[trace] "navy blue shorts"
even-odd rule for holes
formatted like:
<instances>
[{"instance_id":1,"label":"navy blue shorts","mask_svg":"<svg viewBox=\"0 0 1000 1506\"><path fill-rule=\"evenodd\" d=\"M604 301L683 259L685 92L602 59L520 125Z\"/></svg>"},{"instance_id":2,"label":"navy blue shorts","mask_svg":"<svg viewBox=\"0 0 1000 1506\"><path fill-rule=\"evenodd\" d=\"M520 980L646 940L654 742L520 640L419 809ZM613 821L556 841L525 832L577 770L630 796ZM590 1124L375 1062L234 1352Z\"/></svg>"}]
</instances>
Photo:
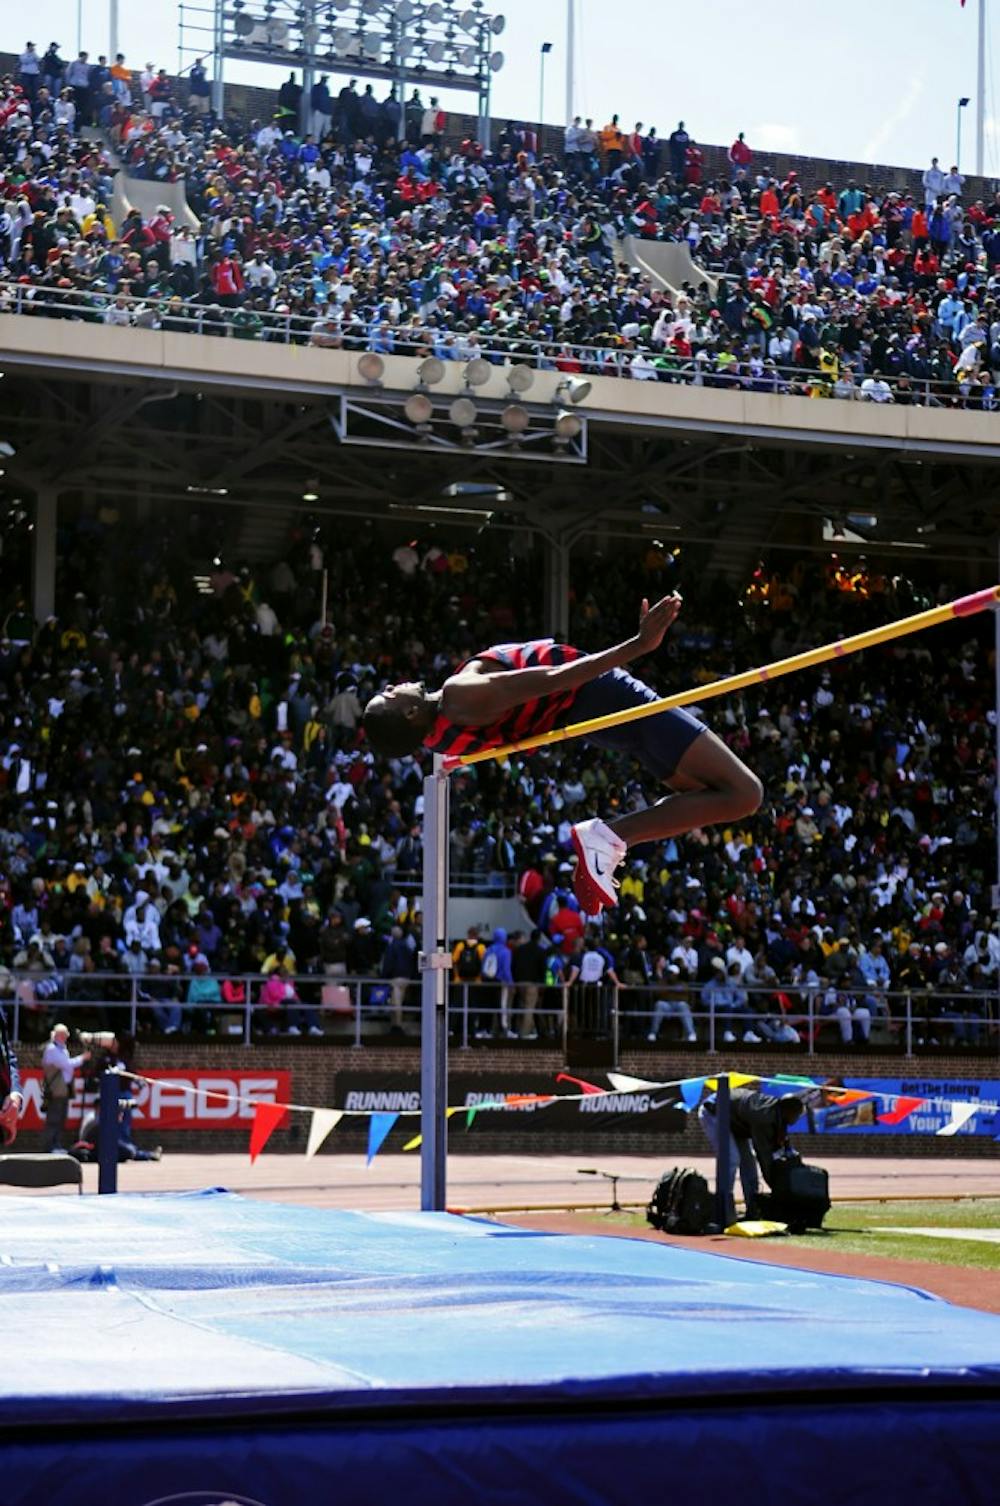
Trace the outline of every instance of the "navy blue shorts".
<instances>
[{"instance_id":1,"label":"navy blue shorts","mask_svg":"<svg viewBox=\"0 0 1000 1506\"><path fill-rule=\"evenodd\" d=\"M669 778L692 743L706 730L703 724L683 709L674 709L643 718L587 736L586 742L630 754L661 781ZM656 692L622 668L607 672L582 687L568 711L558 723L564 726L606 715L660 699Z\"/></svg>"}]
</instances>

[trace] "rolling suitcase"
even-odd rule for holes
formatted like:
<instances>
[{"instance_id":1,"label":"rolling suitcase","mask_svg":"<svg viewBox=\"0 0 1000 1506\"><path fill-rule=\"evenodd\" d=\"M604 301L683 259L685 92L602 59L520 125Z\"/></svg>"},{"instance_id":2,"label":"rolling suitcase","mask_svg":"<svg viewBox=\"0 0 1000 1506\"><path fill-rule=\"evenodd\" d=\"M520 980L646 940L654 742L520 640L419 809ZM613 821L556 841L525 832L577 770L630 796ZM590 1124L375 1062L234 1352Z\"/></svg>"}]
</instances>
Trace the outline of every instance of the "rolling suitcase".
<instances>
[{"instance_id":1,"label":"rolling suitcase","mask_svg":"<svg viewBox=\"0 0 1000 1506\"><path fill-rule=\"evenodd\" d=\"M790 1159L786 1160L776 1159L772 1164L772 1185L770 1193L762 1195L758 1202L763 1216L787 1224L791 1233L800 1233L808 1229L820 1229L830 1206L828 1174L825 1169Z\"/></svg>"}]
</instances>

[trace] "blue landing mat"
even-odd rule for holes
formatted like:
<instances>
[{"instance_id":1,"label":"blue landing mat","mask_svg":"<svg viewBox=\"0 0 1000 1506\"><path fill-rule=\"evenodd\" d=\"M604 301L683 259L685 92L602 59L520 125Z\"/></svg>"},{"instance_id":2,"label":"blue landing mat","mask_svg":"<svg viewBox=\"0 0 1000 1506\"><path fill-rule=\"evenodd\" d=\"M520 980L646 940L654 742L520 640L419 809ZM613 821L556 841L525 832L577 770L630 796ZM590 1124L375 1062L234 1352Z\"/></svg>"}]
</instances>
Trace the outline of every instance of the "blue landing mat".
<instances>
[{"instance_id":1,"label":"blue landing mat","mask_svg":"<svg viewBox=\"0 0 1000 1506\"><path fill-rule=\"evenodd\" d=\"M442 1214L362 1214L289 1207L218 1193L73 1199L4 1198L0 1242L0 1315L9 1365L0 1432L3 1506L69 1506L85 1499L148 1506L178 1498L193 1506L246 1499L267 1506L303 1501L573 1503L635 1499L635 1490L704 1484L756 1501L814 1502L819 1481L849 1472L851 1502L897 1499L909 1488L926 1500L992 1501L1000 1417L1000 1318L957 1308L908 1288L805 1272L629 1239L540 1234Z\"/></svg>"}]
</instances>

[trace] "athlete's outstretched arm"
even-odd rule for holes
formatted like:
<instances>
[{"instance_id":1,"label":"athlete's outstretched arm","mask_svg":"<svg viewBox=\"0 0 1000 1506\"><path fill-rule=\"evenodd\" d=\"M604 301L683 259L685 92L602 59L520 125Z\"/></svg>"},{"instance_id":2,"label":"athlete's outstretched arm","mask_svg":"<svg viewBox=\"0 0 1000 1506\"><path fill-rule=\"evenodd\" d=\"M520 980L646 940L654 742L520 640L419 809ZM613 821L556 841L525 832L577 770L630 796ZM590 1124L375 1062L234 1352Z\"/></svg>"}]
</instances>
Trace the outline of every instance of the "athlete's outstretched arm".
<instances>
[{"instance_id":1,"label":"athlete's outstretched arm","mask_svg":"<svg viewBox=\"0 0 1000 1506\"><path fill-rule=\"evenodd\" d=\"M576 689L614 668L618 668L657 649L681 608L681 597L673 593L651 606L643 599L637 634L622 643L561 665L497 671L488 668L489 661L474 660L459 673L447 680L442 688L441 711L453 724L471 726L488 725L508 711L530 700Z\"/></svg>"}]
</instances>

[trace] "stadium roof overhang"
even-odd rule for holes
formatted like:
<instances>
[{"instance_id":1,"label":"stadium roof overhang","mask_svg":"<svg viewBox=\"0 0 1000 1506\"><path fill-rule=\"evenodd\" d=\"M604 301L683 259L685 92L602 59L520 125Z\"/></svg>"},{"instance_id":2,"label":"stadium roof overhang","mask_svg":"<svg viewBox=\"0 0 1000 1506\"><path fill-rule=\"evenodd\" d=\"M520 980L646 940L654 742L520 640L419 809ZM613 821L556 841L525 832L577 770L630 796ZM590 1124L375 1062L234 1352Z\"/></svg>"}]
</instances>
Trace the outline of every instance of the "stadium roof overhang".
<instances>
[{"instance_id":1,"label":"stadium roof overhang","mask_svg":"<svg viewBox=\"0 0 1000 1506\"><path fill-rule=\"evenodd\" d=\"M11 317L1 322L33 337L0 347L0 369L5 369L2 437L13 445L5 486L172 502L208 497L224 502L297 509L314 496L316 509L363 517L480 525L483 515L569 541L584 534L667 537L713 545L821 547L834 531L850 546L981 560L1000 530L997 488L1000 445L992 443L993 420L987 414L933 414L933 432L917 433L911 423L873 433L863 406L764 398L735 408L728 394L596 378L587 400L573 411L585 416L585 452L548 455L557 463L539 465L528 444L430 443L404 421L405 387L314 380L315 358L343 357L345 353L299 349L250 348L251 370L244 342L177 336L186 361L136 359L148 333ZM555 384L559 373L538 373L541 391L528 393L523 404L539 434L557 410L541 378ZM476 398L486 425L511 397L499 388ZM433 401L445 407L463 393L458 371L448 370L448 386ZM227 367L233 346L247 369ZM384 410L394 407L396 428L386 431ZM80 335L90 348L88 360L75 351ZM325 359L323 373L340 374L335 360Z\"/></svg>"}]
</instances>

